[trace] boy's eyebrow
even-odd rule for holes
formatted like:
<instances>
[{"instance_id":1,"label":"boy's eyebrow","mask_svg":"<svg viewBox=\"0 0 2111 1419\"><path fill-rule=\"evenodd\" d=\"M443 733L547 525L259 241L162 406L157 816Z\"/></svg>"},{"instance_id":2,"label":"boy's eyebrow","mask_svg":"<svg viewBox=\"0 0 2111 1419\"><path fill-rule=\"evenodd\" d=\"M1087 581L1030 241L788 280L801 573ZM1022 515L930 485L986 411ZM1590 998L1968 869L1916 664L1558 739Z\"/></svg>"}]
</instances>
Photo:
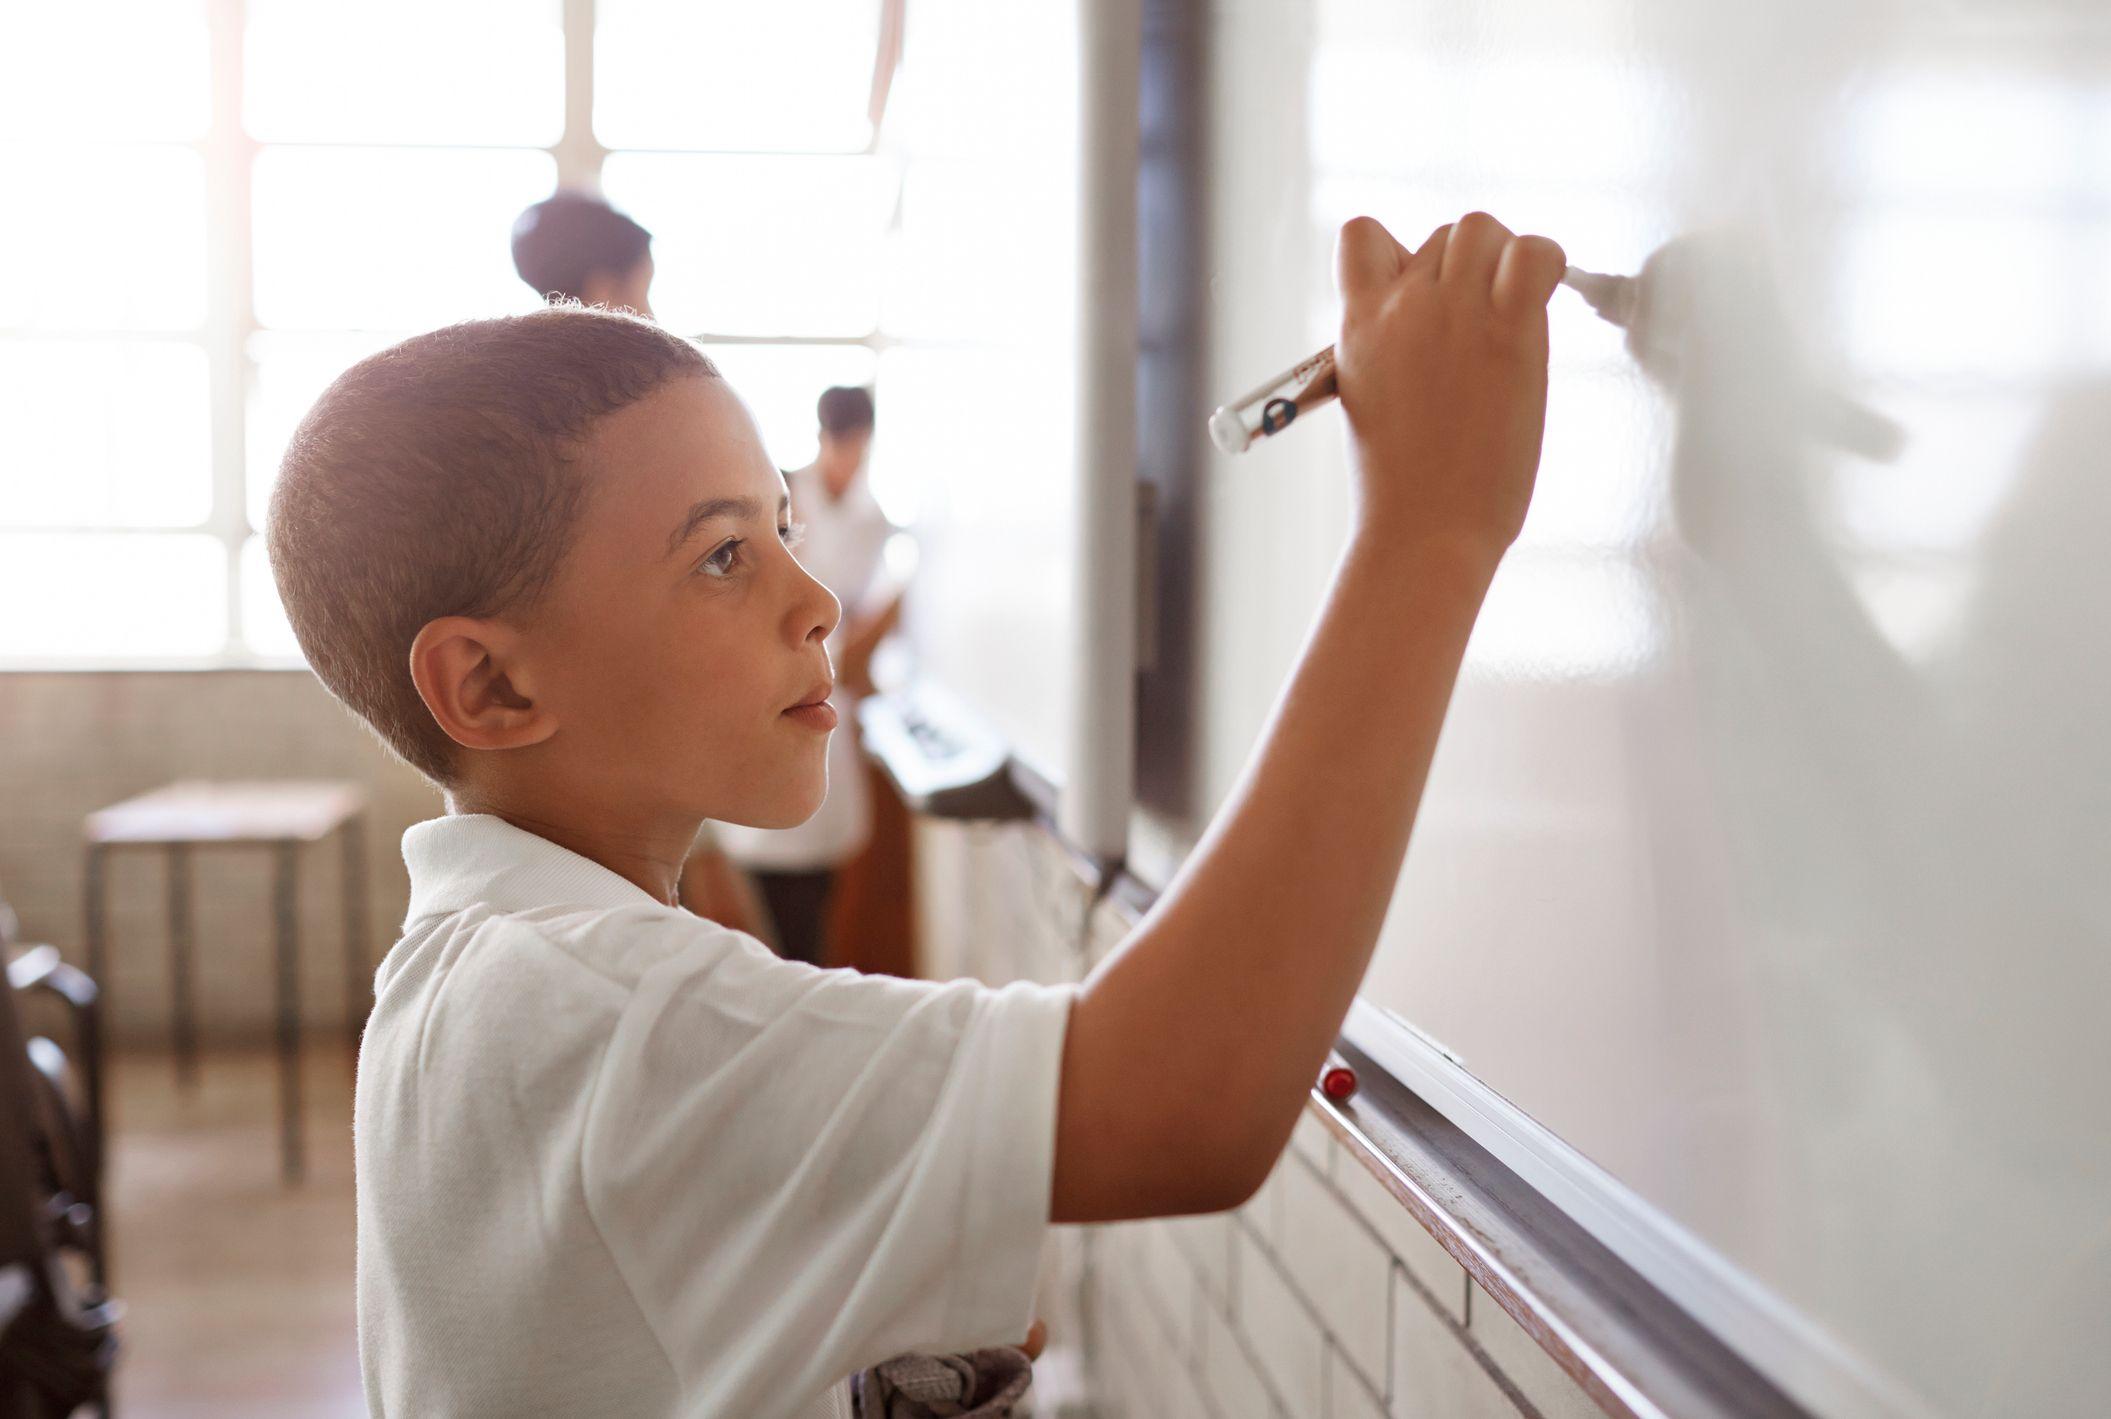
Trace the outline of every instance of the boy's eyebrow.
<instances>
[{"instance_id":1,"label":"boy's eyebrow","mask_svg":"<svg viewBox=\"0 0 2111 1419\"><path fill-rule=\"evenodd\" d=\"M715 518L730 517L739 520L758 520L763 514L763 505L753 497L723 497L700 501L692 506L670 535L667 546L667 555L671 556L692 536L701 525ZM789 500L786 496L780 499L778 511L782 513L788 508Z\"/></svg>"}]
</instances>

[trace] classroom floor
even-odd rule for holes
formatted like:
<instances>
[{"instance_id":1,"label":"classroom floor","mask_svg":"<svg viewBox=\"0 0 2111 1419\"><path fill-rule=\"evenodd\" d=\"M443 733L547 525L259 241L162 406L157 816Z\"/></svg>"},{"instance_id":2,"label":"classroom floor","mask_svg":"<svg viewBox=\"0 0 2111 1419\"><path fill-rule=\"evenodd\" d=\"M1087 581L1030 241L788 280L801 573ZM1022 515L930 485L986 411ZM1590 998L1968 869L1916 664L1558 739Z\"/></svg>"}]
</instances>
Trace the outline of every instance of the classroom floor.
<instances>
[{"instance_id":1,"label":"classroom floor","mask_svg":"<svg viewBox=\"0 0 2111 1419\"><path fill-rule=\"evenodd\" d=\"M128 1306L115 1407L119 1419L355 1419L363 1413L354 1325L354 1234L350 1060L341 1042L310 1047L303 1063L308 1180L295 1189L278 1182L275 1059L267 1050L207 1052L194 1089L180 1090L166 1056L121 1055L112 1067L111 1219L115 1290Z\"/></svg>"}]
</instances>

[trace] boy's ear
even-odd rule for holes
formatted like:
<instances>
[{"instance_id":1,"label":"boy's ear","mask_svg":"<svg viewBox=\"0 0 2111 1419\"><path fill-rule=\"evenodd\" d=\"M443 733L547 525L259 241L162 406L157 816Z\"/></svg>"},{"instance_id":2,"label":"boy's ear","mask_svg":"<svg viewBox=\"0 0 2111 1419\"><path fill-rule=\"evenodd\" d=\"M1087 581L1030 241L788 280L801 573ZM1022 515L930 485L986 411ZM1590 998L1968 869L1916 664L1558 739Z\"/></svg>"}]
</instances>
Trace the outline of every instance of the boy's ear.
<instances>
[{"instance_id":1,"label":"boy's ear","mask_svg":"<svg viewBox=\"0 0 2111 1419\"><path fill-rule=\"evenodd\" d=\"M495 621L458 616L438 618L421 628L410 651L410 672L419 694L441 729L458 744L468 749L497 750L526 747L546 740L558 729L554 714L537 704L514 656L519 640L514 630Z\"/></svg>"}]
</instances>

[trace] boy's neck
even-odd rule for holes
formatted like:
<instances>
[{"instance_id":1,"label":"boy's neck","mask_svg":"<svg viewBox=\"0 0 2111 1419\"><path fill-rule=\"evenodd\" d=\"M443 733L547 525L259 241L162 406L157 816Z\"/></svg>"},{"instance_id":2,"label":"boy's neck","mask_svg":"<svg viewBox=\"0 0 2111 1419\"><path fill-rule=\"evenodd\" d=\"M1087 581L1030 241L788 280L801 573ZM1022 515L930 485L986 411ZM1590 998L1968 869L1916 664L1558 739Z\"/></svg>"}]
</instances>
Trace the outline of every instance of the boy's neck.
<instances>
[{"instance_id":1,"label":"boy's neck","mask_svg":"<svg viewBox=\"0 0 2111 1419\"><path fill-rule=\"evenodd\" d=\"M488 814L580 855L624 878L663 904L678 907L681 873L702 823L672 824L657 828L632 822L606 823L581 822L575 810L561 817L532 805L502 803L472 789L457 788L446 793L446 810L453 815Z\"/></svg>"}]
</instances>

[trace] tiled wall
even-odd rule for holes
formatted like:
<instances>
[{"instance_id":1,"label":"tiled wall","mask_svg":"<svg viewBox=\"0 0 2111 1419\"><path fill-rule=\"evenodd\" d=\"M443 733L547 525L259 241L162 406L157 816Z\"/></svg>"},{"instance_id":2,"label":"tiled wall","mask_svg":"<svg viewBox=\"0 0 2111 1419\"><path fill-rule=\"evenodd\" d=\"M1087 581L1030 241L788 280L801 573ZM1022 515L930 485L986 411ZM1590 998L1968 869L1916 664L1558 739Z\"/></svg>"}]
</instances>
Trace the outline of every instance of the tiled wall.
<instances>
[{"instance_id":1,"label":"tiled wall","mask_svg":"<svg viewBox=\"0 0 2111 1419\"><path fill-rule=\"evenodd\" d=\"M27 939L54 941L73 961L83 961L81 820L91 810L178 778L324 778L356 781L368 792L369 960L376 963L400 925L408 891L398 845L403 828L438 811L438 797L416 774L393 760L304 672L231 671L206 673L0 674L0 894L16 908ZM216 850L194 853L196 984L201 1029L207 1041L264 1035L273 1016L271 868L264 850ZM113 1028L120 1043L157 1043L167 1036L168 966L165 871L158 854L127 852L113 863L109 892L111 963L105 987ZM340 933L339 852L333 844L307 851L302 871L301 958L304 1014L311 1023L330 1028L342 1020L346 973Z\"/></svg>"},{"instance_id":2,"label":"tiled wall","mask_svg":"<svg viewBox=\"0 0 2111 1419\"><path fill-rule=\"evenodd\" d=\"M1040 1414L1119 1419L1500 1419L1596 1415L1596 1406L1313 1116L1307 1116L1265 1187L1237 1213L1060 1231L1044 1277L1043 1314L1052 1329ZM930 974L1075 980L1120 939L1129 925L1114 908L1097 908L1052 841L1034 829L923 826L918 845L926 971Z\"/></svg>"}]
</instances>

